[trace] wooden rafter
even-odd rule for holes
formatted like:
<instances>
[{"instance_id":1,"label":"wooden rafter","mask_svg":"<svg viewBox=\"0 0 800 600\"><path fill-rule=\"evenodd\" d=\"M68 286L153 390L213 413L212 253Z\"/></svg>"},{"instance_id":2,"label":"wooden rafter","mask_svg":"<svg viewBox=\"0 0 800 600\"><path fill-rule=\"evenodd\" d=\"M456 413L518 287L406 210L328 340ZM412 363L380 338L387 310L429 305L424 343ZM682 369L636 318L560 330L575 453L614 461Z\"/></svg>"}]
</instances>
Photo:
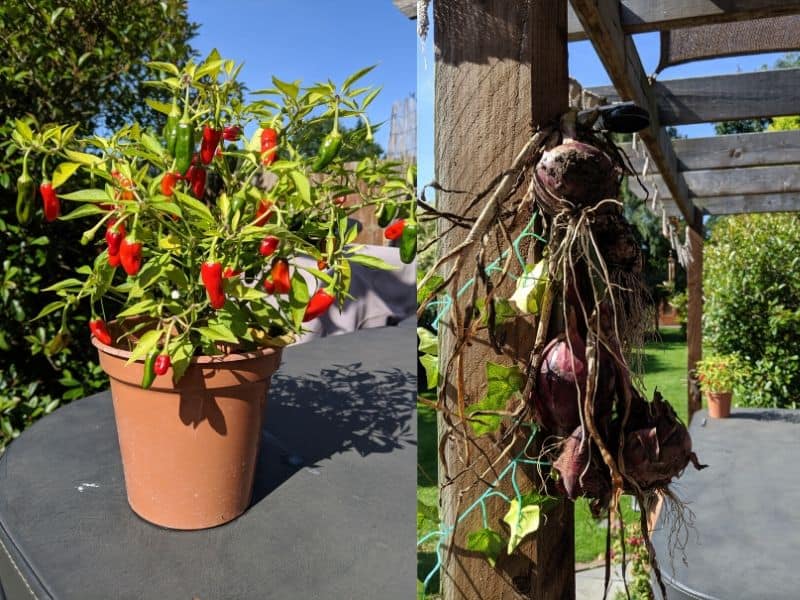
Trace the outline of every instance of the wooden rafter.
<instances>
[{"instance_id":1,"label":"wooden rafter","mask_svg":"<svg viewBox=\"0 0 800 600\"><path fill-rule=\"evenodd\" d=\"M660 124L666 126L732 120L793 115L800 113L800 68L794 68L672 80L656 82L652 86L656 102ZM621 97L612 85L590 88L591 92L605 97L611 102L618 101Z\"/></svg>"},{"instance_id":2,"label":"wooden rafter","mask_svg":"<svg viewBox=\"0 0 800 600\"><path fill-rule=\"evenodd\" d=\"M684 171L792 164L800 164L800 130L713 136L711 137L673 140L673 146L678 158L678 169ZM634 168L641 174L645 160L642 154L633 152L631 143L621 144L622 150L627 154Z\"/></svg>"},{"instance_id":3,"label":"wooden rafter","mask_svg":"<svg viewBox=\"0 0 800 600\"><path fill-rule=\"evenodd\" d=\"M736 195L771 194L775 193L800 192L800 169L795 165L777 165L772 166L686 171L683 175L692 197L703 198ZM645 182L651 195L657 188L660 198L671 197L666 181L659 175L653 175L650 181ZM635 179L631 178L629 182L630 191L639 196L643 196L644 192Z\"/></svg>"},{"instance_id":4,"label":"wooden rafter","mask_svg":"<svg viewBox=\"0 0 800 600\"><path fill-rule=\"evenodd\" d=\"M744 195L734 195L705 198L694 198L696 206L708 214L721 216L726 215L771 212L800 212L800 193L796 192ZM667 198L662 202L667 216L681 216L673 201Z\"/></svg>"},{"instance_id":5,"label":"wooden rafter","mask_svg":"<svg viewBox=\"0 0 800 600\"><path fill-rule=\"evenodd\" d=\"M790 0L621 0L621 24L623 32L629 34L699 25L746 20L800 13L800 3ZM571 9L568 18L568 32L570 41L588 39L579 17Z\"/></svg>"},{"instance_id":6,"label":"wooden rafter","mask_svg":"<svg viewBox=\"0 0 800 600\"><path fill-rule=\"evenodd\" d=\"M672 197L680 209L687 222L693 227L701 227L700 217L691 200L686 182L678 169L677 159L669 137L659 122L656 97L645 73L633 40L623 32L620 17L619 0L572 0L572 5L590 38L614 85L624 100L632 100L651 112L651 125L640 133L656 167L662 175Z\"/></svg>"},{"instance_id":7,"label":"wooden rafter","mask_svg":"<svg viewBox=\"0 0 800 600\"><path fill-rule=\"evenodd\" d=\"M406 16L411 19L416 19L417 15L417 4L416 0L393 0L393 4Z\"/></svg>"}]
</instances>

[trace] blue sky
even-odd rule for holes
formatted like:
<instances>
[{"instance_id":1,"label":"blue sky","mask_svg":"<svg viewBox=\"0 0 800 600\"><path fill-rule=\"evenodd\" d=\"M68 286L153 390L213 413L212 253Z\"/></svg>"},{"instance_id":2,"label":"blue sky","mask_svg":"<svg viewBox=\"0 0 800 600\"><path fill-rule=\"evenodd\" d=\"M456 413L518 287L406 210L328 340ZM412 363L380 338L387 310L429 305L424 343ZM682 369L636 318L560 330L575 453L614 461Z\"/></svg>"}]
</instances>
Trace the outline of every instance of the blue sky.
<instances>
[{"instance_id":1,"label":"blue sky","mask_svg":"<svg viewBox=\"0 0 800 600\"><path fill-rule=\"evenodd\" d=\"M424 42L418 42L418 129L419 181L423 183L433 180L433 120L434 68L432 35ZM658 75L660 81L758 70L764 64L772 66L784 53L774 53L694 62L666 69ZM585 87L607 85L611 82L589 41L569 43L569 74ZM660 45L658 32L634 36L646 73L653 73L658 63ZM678 128L680 133L689 137L700 137L714 135L713 124L698 124Z\"/></svg>"},{"instance_id":2,"label":"blue sky","mask_svg":"<svg viewBox=\"0 0 800 600\"><path fill-rule=\"evenodd\" d=\"M223 57L246 63L240 78L252 90L270 87L272 74L286 80L300 79L306 84L330 78L339 83L356 70L376 63L378 67L364 79L365 84L383 86L383 90L369 108L370 121L387 123L376 134L377 141L386 149L392 103L414 93L416 85L416 43L415 22L409 20L387 0L206 0L189 0L189 18L200 24L200 29L192 44L203 56L216 47Z\"/></svg>"}]
</instances>

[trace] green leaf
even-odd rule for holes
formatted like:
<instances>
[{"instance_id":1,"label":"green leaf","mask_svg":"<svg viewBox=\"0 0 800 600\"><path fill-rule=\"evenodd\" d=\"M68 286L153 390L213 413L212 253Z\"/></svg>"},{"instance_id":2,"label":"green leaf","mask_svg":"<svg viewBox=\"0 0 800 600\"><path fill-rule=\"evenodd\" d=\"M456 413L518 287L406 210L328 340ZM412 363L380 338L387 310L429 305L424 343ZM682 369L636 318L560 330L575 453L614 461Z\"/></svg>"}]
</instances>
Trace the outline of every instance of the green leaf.
<instances>
[{"instance_id":1,"label":"green leaf","mask_svg":"<svg viewBox=\"0 0 800 600\"><path fill-rule=\"evenodd\" d=\"M165 150L157 139L147 133L143 133L140 139L145 148L157 155L159 158L163 158L165 154Z\"/></svg>"},{"instance_id":2,"label":"green leaf","mask_svg":"<svg viewBox=\"0 0 800 600\"><path fill-rule=\"evenodd\" d=\"M106 213L100 208L93 204L83 204L67 214L59 217L59 220L65 221L88 217L92 215Z\"/></svg>"},{"instance_id":3,"label":"green leaf","mask_svg":"<svg viewBox=\"0 0 800 600\"><path fill-rule=\"evenodd\" d=\"M357 71L348 77L343 83L342 88L345 93L347 93L352 85L374 69L378 65L373 65L368 67L361 69Z\"/></svg>"},{"instance_id":4,"label":"green leaf","mask_svg":"<svg viewBox=\"0 0 800 600\"><path fill-rule=\"evenodd\" d=\"M524 386L524 377L517 366L506 367L495 363L487 362L486 367L487 388L486 395L478 402L467 407L467 413L472 414L479 411L501 411L505 409L509 400L514 393L521 391ZM475 417L469 422L475 434L479 436L494 432L498 429L502 421L502 415L480 415Z\"/></svg>"},{"instance_id":5,"label":"green leaf","mask_svg":"<svg viewBox=\"0 0 800 600\"><path fill-rule=\"evenodd\" d=\"M166 115L170 114L172 106L170 103L163 102L150 98L146 98L145 103L156 111Z\"/></svg>"},{"instance_id":6,"label":"green leaf","mask_svg":"<svg viewBox=\"0 0 800 600\"><path fill-rule=\"evenodd\" d=\"M215 221L213 216L209 209L205 204L186 194L176 190L174 193L175 197L179 200L182 207L188 215L196 218L210 227L213 226Z\"/></svg>"},{"instance_id":7,"label":"green leaf","mask_svg":"<svg viewBox=\"0 0 800 600\"><path fill-rule=\"evenodd\" d=\"M363 265L369 268L391 271L392 270L397 270L397 267L394 266L377 257L364 254L355 254L353 255L348 255L347 259L352 262Z\"/></svg>"},{"instance_id":8,"label":"green leaf","mask_svg":"<svg viewBox=\"0 0 800 600\"><path fill-rule=\"evenodd\" d=\"M154 61L146 63L149 68L160 71L169 73L177 77L180 76L180 72L177 66L167 62Z\"/></svg>"},{"instance_id":9,"label":"green leaf","mask_svg":"<svg viewBox=\"0 0 800 600\"><path fill-rule=\"evenodd\" d=\"M437 387L438 383L438 357L429 354L425 354L418 358L425 371L427 385L429 390Z\"/></svg>"},{"instance_id":10,"label":"green leaf","mask_svg":"<svg viewBox=\"0 0 800 600\"><path fill-rule=\"evenodd\" d=\"M311 203L311 199L310 184L308 179L301 171L294 170L290 171L290 175L298 192L305 203Z\"/></svg>"},{"instance_id":11,"label":"green leaf","mask_svg":"<svg viewBox=\"0 0 800 600\"><path fill-rule=\"evenodd\" d=\"M146 299L138 302L118 313L117 318L136 316L145 314L159 305L154 299Z\"/></svg>"},{"instance_id":12,"label":"green leaf","mask_svg":"<svg viewBox=\"0 0 800 600\"><path fill-rule=\"evenodd\" d=\"M58 165L54 171L52 177L52 184L53 188L58 188L70 178L80 166L80 163L70 162L65 162Z\"/></svg>"},{"instance_id":13,"label":"green leaf","mask_svg":"<svg viewBox=\"0 0 800 600\"><path fill-rule=\"evenodd\" d=\"M296 270L293 274L291 280L291 285L290 304L293 322L296 328L301 327L304 314L310 298L308 287L302 275Z\"/></svg>"},{"instance_id":14,"label":"green leaf","mask_svg":"<svg viewBox=\"0 0 800 600\"><path fill-rule=\"evenodd\" d=\"M35 321L64 307L67 304L63 301L59 300L50 303L43 308L32 320Z\"/></svg>"},{"instance_id":15,"label":"green leaf","mask_svg":"<svg viewBox=\"0 0 800 600\"><path fill-rule=\"evenodd\" d=\"M42 289L42 291L47 292L53 292L65 289L83 286L83 282L75 278L68 278L50 286L46 288Z\"/></svg>"},{"instance_id":16,"label":"green leaf","mask_svg":"<svg viewBox=\"0 0 800 600\"><path fill-rule=\"evenodd\" d=\"M147 331L147 332L142 335L132 352L126 364L130 364L143 357L156 347L162 336L163 332L157 329Z\"/></svg>"},{"instance_id":17,"label":"green leaf","mask_svg":"<svg viewBox=\"0 0 800 600\"><path fill-rule=\"evenodd\" d=\"M467 542L467 549L473 551L483 554L492 568L496 567L496 562L502 552L504 541L500 534L488 528L484 528L476 531L469 532Z\"/></svg>"},{"instance_id":18,"label":"green leaf","mask_svg":"<svg viewBox=\"0 0 800 600\"><path fill-rule=\"evenodd\" d=\"M62 195L61 198L64 199L82 202L101 202L106 203L111 200L108 195L105 189L84 189Z\"/></svg>"},{"instance_id":19,"label":"green leaf","mask_svg":"<svg viewBox=\"0 0 800 600\"><path fill-rule=\"evenodd\" d=\"M21 135L24 140L28 142L32 141L33 137L33 133L30 127L27 123L19 119L15 121L15 127L17 132Z\"/></svg>"},{"instance_id":20,"label":"green leaf","mask_svg":"<svg viewBox=\"0 0 800 600\"><path fill-rule=\"evenodd\" d=\"M180 338L170 342L169 348L169 352L171 359L173 374L173 380L176 384L183 375L188 367L194 354L194 347L188 337Z\"/></svg>"},{"instance_id":21,"label":"green leaf","mask_svg":"<svg viewBox=\"0 0 800 600\"><path fill-rule=\"evenodd\" d=\"M417 530L420 532L437 529L440 521L437 507L426 504L417 498Z\"/></svg>"},{"instance_id":22,"label":"green leaf","mask_svg":"<svg viewBox=\"0 0 800 600\"><path fill-rule=\"evenodd\" d=\"M537 502L539 498L527 495L522 497L522 502L517 498L512 499L510 503L509 510L503 518L504 522L509 525L510 531L510 535L506 552L510 555L527 535L529 535L538 529L540 522L540 516L541 508Z\"/></svg>"},{"instance_id":23,"label":"green leaf","mask_svg":"<svg viewBox=\"0 0 800 600\"><path fill-rule=\"evenodd\" d=\"M426 300L430 294L442 284L444 280L442 276L434 275L422 287L418 287L417 292L417 301L419 305Z\"/></svg>"},{"instance_id":24,"label":"green leaf","mask_svg":"<svg viewBox=\"0 0 800 600\"><path fill-rule=\"evenodd\" d=\"M434 356L438 356L438 341L437 336L424 327L417 327L417 335L419 339L418 350L425 354L429 354Z\"/></svg>"},{"instance_id":25,"label":"green leaf","mask_svg":"<svg viewBox=\"0 0 800 600\"><path fill-rule=\"evenodd\" d=\"M68 149L65 149L65 154L72 160L81 164L89 166L95 165L102 162L102 158L98 156L86 153L76 151Z\"/></svg>"},{"instance_id":26,"label":"green leaf","mask_svg":"<svg viewBox=\"0 0 800 600\"><path fill-rule=\"evenodd\" d=\"M299 91L299 86L295 83L291 83L285 82L273 76L272 79L273 83L283 94L292 99L296 98Z\"/></svg>"},{"instance_id":27,"label":"green leaf","mask_svg":"<svg viewBox=\"0 0 800 600\"><path fill-rule=\"evenodd\" d=\"M199 327L195 328L202 336L212 341L218 341L235 344L240 341L229 328L219 323L209 324L209 327Z\"/></svg>"}]
</instances>

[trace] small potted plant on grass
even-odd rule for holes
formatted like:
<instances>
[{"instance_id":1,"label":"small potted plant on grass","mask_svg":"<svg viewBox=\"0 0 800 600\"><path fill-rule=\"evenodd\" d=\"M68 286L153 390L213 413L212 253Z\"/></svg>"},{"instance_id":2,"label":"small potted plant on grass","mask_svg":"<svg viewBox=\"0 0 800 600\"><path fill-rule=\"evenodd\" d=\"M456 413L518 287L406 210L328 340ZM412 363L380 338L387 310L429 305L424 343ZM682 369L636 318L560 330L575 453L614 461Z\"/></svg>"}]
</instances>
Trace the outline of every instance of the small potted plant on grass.
<instances>
[{"instance_id":1,"label":"small potted plant on grass","mask_svg":"<svg viewBox=\"0 0 800 600\"><path fill-rule=\"evenodd\" d=\"M48 288L58 296L39 316L62 310L63 324L81 302L91 304L90 330L104 370L109 374L129 503L136 513L155 524L183 530L216 526L240 515L250 503L264 405L272 373L278 368L282 347L310 321L348 298L352 263L378 268L390 267L353 244L358 232L347 216L367 205L382 213L389 208L414 225L414 173L397 164L368 157L354 166L344 164L341 149L373 135L365 111L379 90L357 85L369 69L357 72L338 87L331 82L305 86L272 78L273 88L254 92L259 99L245 104L236 77L241 67L213 52L201 64L150 63L158 76L150 83L173 101L145 100L165 117L163 132L148 131L133 123L106 137L75 138L76 126L36 124L35 120L17 121L12 145L25 156L18 192L18 210L22 223L31 219L37 180L45 220L92 219L81 241L93 251L92 264L79 267L75 276ZM316 121L333 121L333 126L315 155L305 155L292 144ZM62 193L63 186L81 171L89 187ZM54 351L68 343L65 326L49 346ZM357 120L359 125L342 132L341 119ZM77 207L62 215L62 201Z\"/></svg>"},{"instance_id":2,"label":"small potted plant on grass","mask_svg":"<svg viewBox=\"0 0 800 600\"><path fill-rule=\"evenodd\" d=\"M708 411L709 416L713 418L727 418L730 414L733 391L739 373L740 363L737 355L712 355L696 363L696 372L707 401Z\"/></svg>"}]
</instances>

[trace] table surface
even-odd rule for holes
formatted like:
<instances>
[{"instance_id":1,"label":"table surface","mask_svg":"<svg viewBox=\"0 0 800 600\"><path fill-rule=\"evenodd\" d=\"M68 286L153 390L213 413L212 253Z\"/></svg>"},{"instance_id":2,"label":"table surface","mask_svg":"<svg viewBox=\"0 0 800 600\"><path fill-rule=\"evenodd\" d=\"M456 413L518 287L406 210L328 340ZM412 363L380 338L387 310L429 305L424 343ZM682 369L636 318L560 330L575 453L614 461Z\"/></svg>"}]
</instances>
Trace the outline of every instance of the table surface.
<instances>
[{"instance_id":1,"label":"table surface","mask_svg":"<svg viewBox=\"0 0 800 600\"><path fill-rule=\"evenodd\" d=\"M127 506L110 394L106 392L67 405L35 424L8 448L0 463L0 599L43 598L92 600L137 599L409 599L415 597L416 378L415 327L404 324L318 340L285 351L282 366L273 378L257 471L253 505L240 519L212 530L179 532L161 529L138 518Z\"/></svg>"},{"instance_id":2,"label":"table surface","mask_svg":"<svg viewBox=\"0 0 800 600\"><path fill-rule=\"evenodd\" d=\"M690 429L694 447L701 462L709 467L699 472L690 467L672 487L694 513L694 527L686 537L685 564L680 549L676 549L672 561L669 555L669 528L663 523L664 511L653 541L668 588L669 600L695 599L720 600L755 598L762 600L782 600L800 597L800 475L800 410L734 409L729 419L710 419L704 410L695 414Z\"/></svg>"}]
</instances>

